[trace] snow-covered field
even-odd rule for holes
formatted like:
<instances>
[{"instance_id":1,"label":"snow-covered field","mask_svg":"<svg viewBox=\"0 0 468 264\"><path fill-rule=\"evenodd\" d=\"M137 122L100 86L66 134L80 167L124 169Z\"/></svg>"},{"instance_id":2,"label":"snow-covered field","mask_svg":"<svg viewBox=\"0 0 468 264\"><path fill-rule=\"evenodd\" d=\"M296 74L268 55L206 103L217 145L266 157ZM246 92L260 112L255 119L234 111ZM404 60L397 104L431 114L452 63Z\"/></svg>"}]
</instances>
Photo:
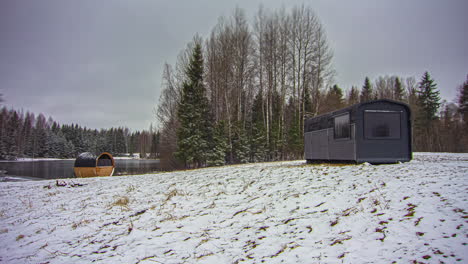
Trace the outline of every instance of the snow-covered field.
<instances>
[{"instance_id":1,"label":"snow-covered field","mask_svg":"<svg viewBox=\"0 0 468 264\"><path fill-rule=\"evenodd\" d=\"M89 263L95 261L102 263L350 263L457 263L468 263L468 154L417 153L412 162L392 165L306 165L304 161L251 164L149 175L66 180L50 181L8 182L0 184L0 263Z\"/></svg>"}]
</instances>

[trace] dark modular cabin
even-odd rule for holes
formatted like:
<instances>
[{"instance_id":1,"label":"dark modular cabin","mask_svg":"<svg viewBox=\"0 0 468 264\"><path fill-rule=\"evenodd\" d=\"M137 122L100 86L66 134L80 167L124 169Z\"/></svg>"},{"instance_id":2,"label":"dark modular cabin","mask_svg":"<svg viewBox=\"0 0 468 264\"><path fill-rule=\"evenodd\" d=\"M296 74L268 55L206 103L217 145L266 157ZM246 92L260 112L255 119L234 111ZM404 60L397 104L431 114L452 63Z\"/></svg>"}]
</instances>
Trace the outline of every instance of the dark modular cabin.
<instances>
[{"instance_id":1,"label":"dark modular cabin","mask_svg":"<svg viewBox=\"0 0 468 264\"><path fill-rule=\"evenodd\" d=\"M115 164L114 159L110 153L104 152L97 156L92 153L88 152L81 153L76 159L74 166L74 172L76 177L85 177L108 176L112 176L115 168Z\"/></svg>"},{"instance_id":2,"label":"dark modular cabin","mask_svg":"<svg viewBox=\"0 0 468 264\"><path fill-rule=\"evenodd\" d=\"M366 162L373 163L393 163L410 161L412 157L412 147L411 114L409 106L400 102L389 100L376 100L358 104L306 120L304 126L305 159L309 162L318 161L354 161L358 163Z\"/></svg>"}]
</instances>

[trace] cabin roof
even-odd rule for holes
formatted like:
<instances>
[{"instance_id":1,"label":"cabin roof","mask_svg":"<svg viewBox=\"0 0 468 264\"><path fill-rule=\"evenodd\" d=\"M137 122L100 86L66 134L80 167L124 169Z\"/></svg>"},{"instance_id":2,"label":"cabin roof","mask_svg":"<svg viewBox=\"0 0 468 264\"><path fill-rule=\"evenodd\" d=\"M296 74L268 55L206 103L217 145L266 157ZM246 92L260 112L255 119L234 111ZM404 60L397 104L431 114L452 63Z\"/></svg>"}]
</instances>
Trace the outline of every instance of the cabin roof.
<instances>
[{"instance_id":1,"label":"cabin roof","mask_svg":"<svg viewBox=\"0 0 468 264\"><path fill-rule=\"evenodd\" d=\"M82 153L76 158L74 167L96 167L98 164L97 160L100 159L110 159L112 164L113 165L114 165L113 158L111 154L106 152L103 153L98 156L90 152L86 152Z\"/></svg>"},{"instance_id":2,"label":"cabin roof","mask_svg":"<svg viewBox=\"0 0 468 264\"><path fill-rule=\"evenodd\" d=\"M409 106L402 102L386 99L380 99L378 100L374 100L356 104L343 108L330 112L313 117L308 118L304 123L304 131L307 132L320 130L328 128L333 127L333 120L329 118L343 113L350 112L350 122L354 124L355 118L355 114L359 108L365 105L371 104L386 103L397 104L405 107L409 112Z\"/></svg>"}]
</instances>

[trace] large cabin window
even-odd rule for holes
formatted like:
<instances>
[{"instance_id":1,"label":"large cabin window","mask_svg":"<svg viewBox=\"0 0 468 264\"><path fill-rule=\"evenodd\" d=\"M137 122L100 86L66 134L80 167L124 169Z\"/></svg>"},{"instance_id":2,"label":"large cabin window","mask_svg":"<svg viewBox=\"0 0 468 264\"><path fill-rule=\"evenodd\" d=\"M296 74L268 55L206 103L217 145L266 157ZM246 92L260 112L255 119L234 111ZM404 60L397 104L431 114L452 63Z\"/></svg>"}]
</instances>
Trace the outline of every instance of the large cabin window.
<instances>
[{"instance_id":1,"label":"large cabin window","mask_svg":"<svg viewBox=\"0 0 468 264\"><path fill-rule=\"evenodd\" d=\"M401 112L395 111L366 110L364 114L364 133L366 139L400 139L401 135Z\"/></svg>"},{"instance_id":2,"label":"large cabin window","mask_svg":"<svg viewBox=\"0 0 468 264\"><path fill-rule=\"evenodd\" d=\"M347 113L342 115L334 117L334 138L337 139L349 139L351 134L350 131L350 122L349 113Z\"/></svg>"}]
</instances>

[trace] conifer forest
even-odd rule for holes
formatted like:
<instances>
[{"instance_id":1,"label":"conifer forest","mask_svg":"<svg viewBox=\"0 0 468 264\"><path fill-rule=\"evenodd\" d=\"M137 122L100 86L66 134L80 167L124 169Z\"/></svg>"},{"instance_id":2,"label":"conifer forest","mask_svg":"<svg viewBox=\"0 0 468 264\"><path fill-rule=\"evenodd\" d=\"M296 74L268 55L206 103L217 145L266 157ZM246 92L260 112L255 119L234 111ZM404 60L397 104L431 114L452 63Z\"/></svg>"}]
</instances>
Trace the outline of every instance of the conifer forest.
<instances>
[{"instance_id":1,"label":"conifer forest","mask_svg":"<svg viewBox=\"0 0 468 264\"><path fill-rule=\"evenodd\" d=\"M0 160L14 160L18 158L76 158L77 155L83 152L101 153L102 152L110 152L117 156L123 154L140 154L140 157L148 157L155 158L157 154L157 147L159 134L155 130L131 132L128 128L123 127L97 130L79 126L78 124L64 125L60 125L51 118L47 118L42 114L36 115L32 113L20 111L3 107L0 111Z\"/></svg>"}]
</instances>

